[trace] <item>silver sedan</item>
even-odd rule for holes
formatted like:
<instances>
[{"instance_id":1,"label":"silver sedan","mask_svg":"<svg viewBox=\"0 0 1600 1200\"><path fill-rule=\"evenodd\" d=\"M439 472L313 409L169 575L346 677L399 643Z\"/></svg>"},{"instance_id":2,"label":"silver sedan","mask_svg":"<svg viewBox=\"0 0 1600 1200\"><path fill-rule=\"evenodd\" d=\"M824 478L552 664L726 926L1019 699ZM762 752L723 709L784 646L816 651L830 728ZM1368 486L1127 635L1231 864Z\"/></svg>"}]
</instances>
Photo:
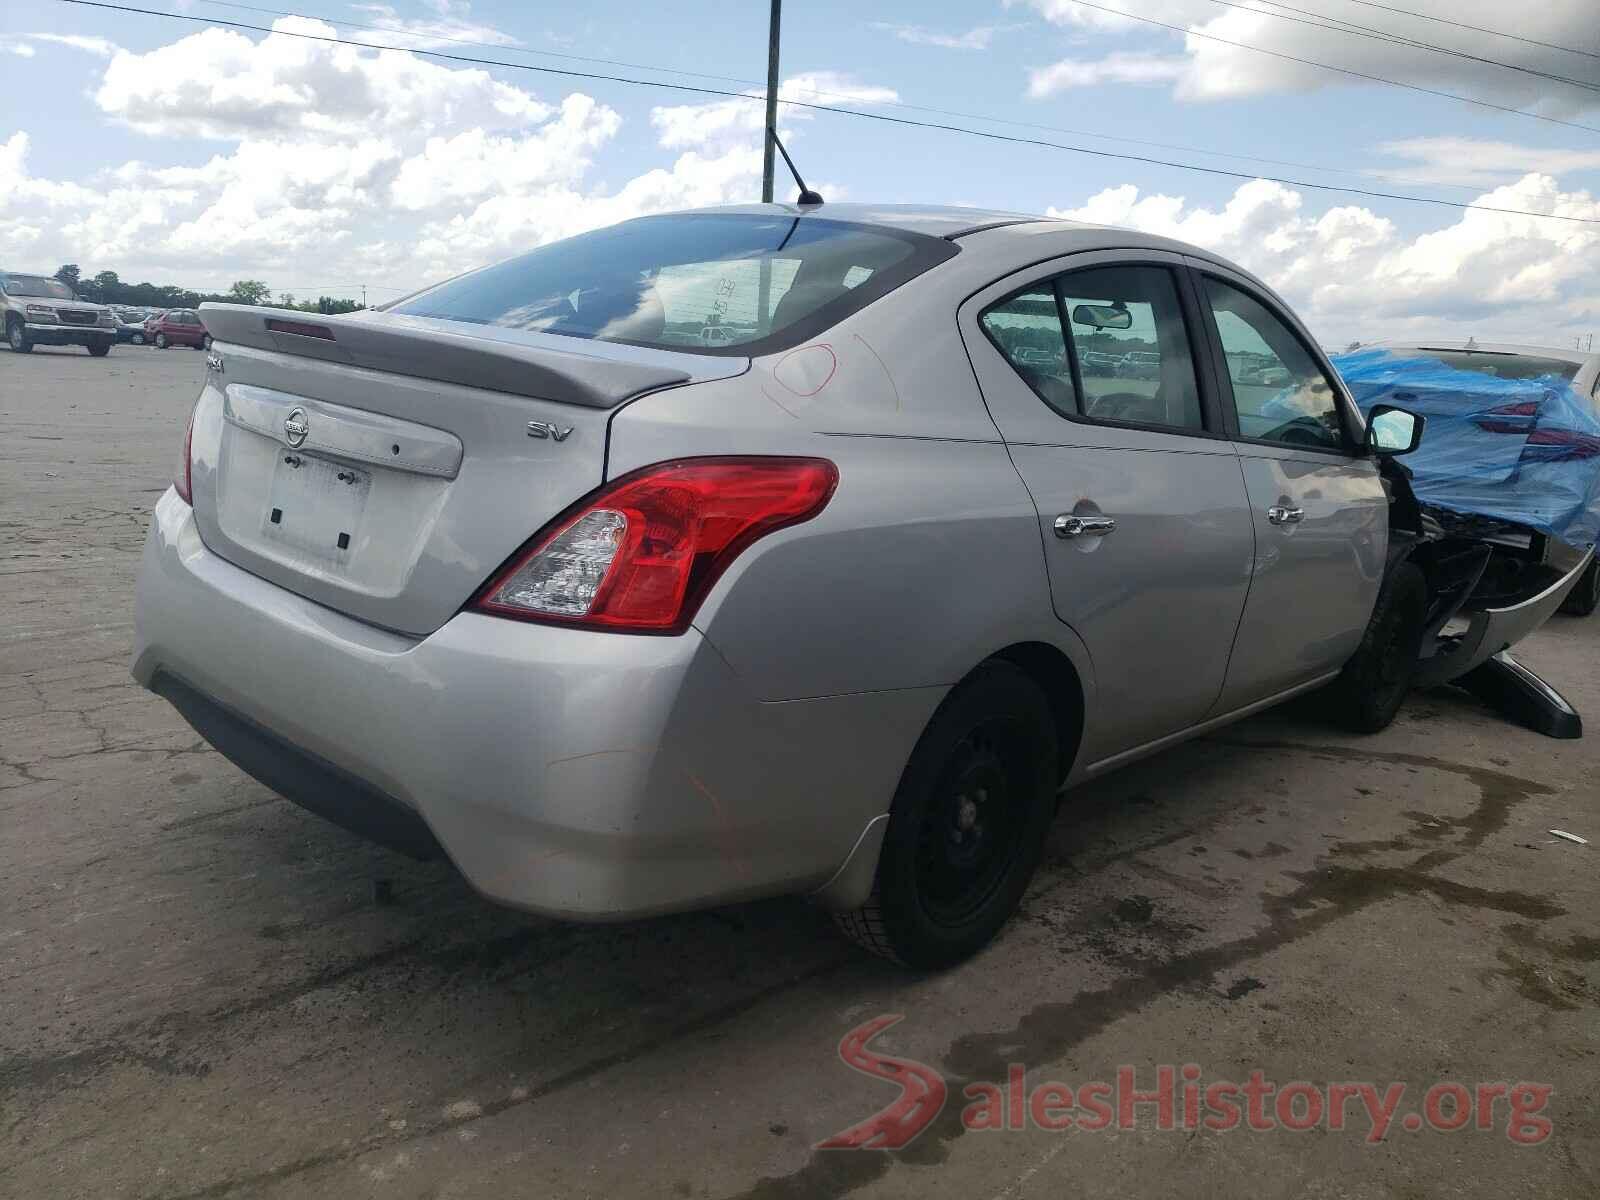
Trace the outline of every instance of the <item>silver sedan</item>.
<instances>
[{"instance_id":1,"label":"silver sedan","mask_svg":"<svg viewBox=\"0 0 1600 1200\"><path fill-rule=\"evenodd\" d=\"M214 342L172 487L157 504L139 582L134 673L233 761L288 798L368 836L421 856L445 854L487 898L559 918L611 920L784 892L813 896L864 946L916 967L950 963L984 945L1015 908L1036 865L1060 789L1308 690L1332 684L1333 711L1357 728L1379 729L1399 708L1438 609L1429 549L1386 457L1414 446L1421 422L1396 408L1369 430L1307 330L1263 283L1219 257L1161 238L1055 220L946 208L766 205L644 218L548 245L369 312L339 318L225 304L200 309ZM1554 607L1541 589L1490 634L1513 640Z\"/></svg>"}]
</instances>

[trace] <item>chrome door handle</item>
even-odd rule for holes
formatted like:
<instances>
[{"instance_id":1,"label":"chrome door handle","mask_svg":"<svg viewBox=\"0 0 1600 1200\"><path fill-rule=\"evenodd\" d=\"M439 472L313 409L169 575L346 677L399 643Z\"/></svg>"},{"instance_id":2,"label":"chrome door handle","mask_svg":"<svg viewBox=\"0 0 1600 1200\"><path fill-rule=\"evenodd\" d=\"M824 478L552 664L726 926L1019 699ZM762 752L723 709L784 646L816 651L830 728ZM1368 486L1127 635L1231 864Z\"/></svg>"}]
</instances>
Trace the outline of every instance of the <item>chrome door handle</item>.
<instances>
[{"instance_id":1,"label":"chrome door handle","mask_svg":"<svg viewBox=\"0 0 1600 1200\"><path fill-rule=\"evenodd\" d=\"M1058 538L1069 539L1084 535L1102 537L1116 531L1116 521L1108 517L1080 516L1069 514L1062 514L1055 517L1054 530Z\"/></svg>"},{"instance_id":2,"label":"chrome door handle","mask_svg":"<svg viewBox=\"0 0 1600 1200\"><path fill-rule=\"evenodd\" d=\"M1270 524L1279 526L1300 523L1304 517L1304 509L1299 507L1272 506L1267 509L1267 516Z\"/></svg>"}]
</instances>

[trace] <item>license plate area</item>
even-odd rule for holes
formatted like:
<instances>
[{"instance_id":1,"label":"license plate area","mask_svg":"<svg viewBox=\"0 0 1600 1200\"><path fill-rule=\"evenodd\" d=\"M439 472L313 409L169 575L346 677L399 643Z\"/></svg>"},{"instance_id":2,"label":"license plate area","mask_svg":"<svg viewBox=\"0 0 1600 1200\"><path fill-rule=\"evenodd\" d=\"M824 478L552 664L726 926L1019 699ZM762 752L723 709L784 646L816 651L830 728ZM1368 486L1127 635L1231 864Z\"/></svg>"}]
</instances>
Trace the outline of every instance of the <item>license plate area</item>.
<instances>
[{"instance_id":1,"label":"license plate area","mask_svg":"<svg viewBox=\"0 0 1600 1200\"><path fill-rule=\"evenodd\" d=\"M260 536L297 553L329 565L344 565L362 543L362 527L372 486L372 473L338 460L326 459L297 450L278 450L267 497L261 512Z\"/></svg>"}]
</instances>

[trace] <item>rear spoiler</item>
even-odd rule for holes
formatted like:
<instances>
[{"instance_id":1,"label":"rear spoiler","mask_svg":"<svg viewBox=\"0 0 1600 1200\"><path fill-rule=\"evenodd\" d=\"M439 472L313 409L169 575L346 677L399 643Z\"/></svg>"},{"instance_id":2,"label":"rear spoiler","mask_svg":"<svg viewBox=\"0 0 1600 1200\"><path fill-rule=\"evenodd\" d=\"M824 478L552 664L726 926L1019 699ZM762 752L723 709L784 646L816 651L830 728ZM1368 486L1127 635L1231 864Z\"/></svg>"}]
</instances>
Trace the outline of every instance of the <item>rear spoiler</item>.
<instances>
[{"instance_id":1,"label":"rear spoiler","mask_svg":"<svg viewBox=\"0 0 1600 1200\"><path fill-rule=\"evenodd\" d=\"M214 340L376 370L607 410L640 393L689 382L692 378L738 373L747 365L743 360L587 341L566 336L366 311L338 316L259 306L205 303L197 311Z\"/></svg>"}]
</instances>

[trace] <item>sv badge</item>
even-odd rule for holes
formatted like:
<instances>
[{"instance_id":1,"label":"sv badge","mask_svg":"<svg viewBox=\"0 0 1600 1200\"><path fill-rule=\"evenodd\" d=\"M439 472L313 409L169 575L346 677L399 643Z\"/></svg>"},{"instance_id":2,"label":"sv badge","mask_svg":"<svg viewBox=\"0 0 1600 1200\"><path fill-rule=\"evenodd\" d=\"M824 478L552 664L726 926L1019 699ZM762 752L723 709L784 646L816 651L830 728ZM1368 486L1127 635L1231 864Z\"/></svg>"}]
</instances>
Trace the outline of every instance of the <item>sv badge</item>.
<instances>
[{"instance_id":1,"label":"sv badge","mask_svg":"<svg viewBox=\"0 0 1600 1200\"><path fill-rule=\"evenodd\" d=\"M564 442L573 431L573 427L560 427L552 423L539 421L530 421L526 426L528 436L543 439L552 439L557 442Z\"/></svg>"}]
</instances>

